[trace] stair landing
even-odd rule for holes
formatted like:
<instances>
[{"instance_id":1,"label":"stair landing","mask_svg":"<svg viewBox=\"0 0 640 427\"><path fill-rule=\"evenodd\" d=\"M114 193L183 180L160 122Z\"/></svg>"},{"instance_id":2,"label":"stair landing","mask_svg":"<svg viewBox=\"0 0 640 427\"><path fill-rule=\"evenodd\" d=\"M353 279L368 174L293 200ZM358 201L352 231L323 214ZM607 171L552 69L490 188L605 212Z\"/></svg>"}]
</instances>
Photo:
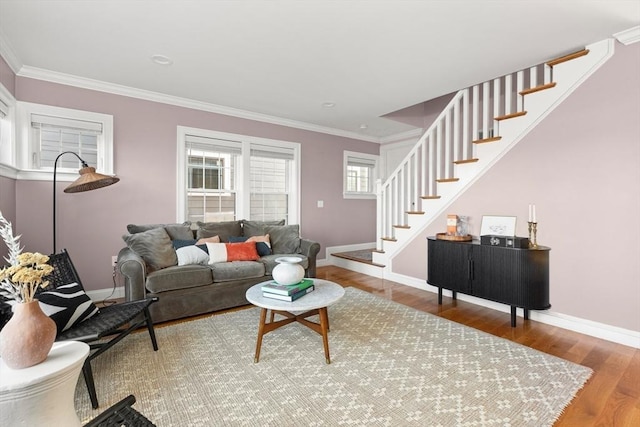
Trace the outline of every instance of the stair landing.
<instances>
[{"instance_id":1,"label":"stair landing","mask_svg":"<svg viewBox=\"0 0 640 427\"><path fill-rule=\"evenodd\" d=\"M331 255L333 256L345 259L352 261L360 262L361 263L378 267L385 267L384 265L375 263L372 260L372 254L376 249L365 249L363 250L359 250L346 252L334 253Z\"/></svg>"}]
</instances>

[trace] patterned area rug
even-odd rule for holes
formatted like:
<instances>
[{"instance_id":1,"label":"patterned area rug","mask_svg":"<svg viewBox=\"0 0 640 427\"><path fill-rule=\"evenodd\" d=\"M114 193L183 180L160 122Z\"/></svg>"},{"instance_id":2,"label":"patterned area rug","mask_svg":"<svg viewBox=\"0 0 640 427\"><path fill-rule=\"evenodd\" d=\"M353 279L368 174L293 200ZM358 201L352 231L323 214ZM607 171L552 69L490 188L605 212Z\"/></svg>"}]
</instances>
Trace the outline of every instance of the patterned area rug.
<instances>
[{"instance_id":1,"label":"patterned area rug","mask_svg":"<svg viewBox=\"0 0 640 427\"><path fill-rule=\"evenodd\" d=\"M92 411L83 379L79 380L74 400L83 423L127 395L134 394L138 400L134 407L160 426L334 426L338 425L377 426L551 426L592 373L590 369L438 317L424 313L353 288L347 288L345 297L329 309L331 331L329 337L332 364L325 364L321 336L298 323L289 325L265 335L259 364L253 361L260 309L252 308L156 329L160 350L153 353L147 333L136 333L93 361L95 380L102 409Z\"/></svg>"}]
</instances>

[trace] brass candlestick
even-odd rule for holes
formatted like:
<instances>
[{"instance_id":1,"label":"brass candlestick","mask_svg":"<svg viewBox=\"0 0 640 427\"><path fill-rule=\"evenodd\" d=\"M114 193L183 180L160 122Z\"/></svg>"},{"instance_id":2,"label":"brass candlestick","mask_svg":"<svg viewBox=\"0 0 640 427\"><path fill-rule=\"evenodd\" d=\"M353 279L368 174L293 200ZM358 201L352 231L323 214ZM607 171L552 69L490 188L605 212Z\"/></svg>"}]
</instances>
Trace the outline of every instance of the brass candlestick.
<instances>
[{"instance_id":1,"label":"brass candlestick","mask_svg":"<svg viewBox=\"0 0 640 427\"><path fill-rule=\"evenodd\" d=\"M538 248L537 239L537 222L533 222L529 221L528 223L529 241L529 248L535 249Z\"/></svg>"}]
</instances>

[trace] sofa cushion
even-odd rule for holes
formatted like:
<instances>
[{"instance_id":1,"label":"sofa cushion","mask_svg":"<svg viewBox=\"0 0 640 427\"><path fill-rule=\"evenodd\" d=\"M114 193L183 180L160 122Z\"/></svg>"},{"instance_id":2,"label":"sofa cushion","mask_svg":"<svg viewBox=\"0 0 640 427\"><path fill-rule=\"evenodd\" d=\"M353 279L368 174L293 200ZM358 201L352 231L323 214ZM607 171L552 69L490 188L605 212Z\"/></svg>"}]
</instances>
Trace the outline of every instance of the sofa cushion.
<instances>
[{"instance_id":1,"label":"sofa cushion","mask_svg":"<svg viewBox=\"0 0 640 427\"><path fill-rule=\"evenodd\" d=\"M281 257L288 256L297 257L302 258L302 261L298 263L306 270L308 268L309 262L308 258L304 255L300 254L274 254L272 255L264 256L260 258L260 262L262 262L265 266L265 275L271 275L274 267L279 264L275 260Z\"/></svg>"},{"instance_id":2,"label":"sofa cushion","mask_svg":"<svg viewBox=\"0 0 640 427\"><path fill-rule=\"evenodd\" d=\"M194 233L191 229L191 221L187 221L181 224L149 224L139 225L131 224L127 225L127 231L131 234L135 234L157 228L164 228L165 230L172 240L188 240L194 238Z\"/></svg>"},{"instance_id":3,"label":"sofa cushion","mask_svg":"<svg viewBox=\"0 0 640 427\"><path fill-rule=\"evenodd\" d=\"M175 265L177 265L178 260L170 238L164 228L154 228L149 230L132 234L124 235L123 239L126 243L134 252L140 256L151 269L156 270Z\"/></svg>"},{"instance_id":4,"label":"sofa cushion","mask_svg":"<svg viewBox=\"0 0 640 427\"><path fill-rule=\"evenodd\" d=\"M269 255L272 253L270 245L269 234L263 236L239 237L230 237L229 239L230 243L249 242L255 242L257 251L259 256Z\"/></svg>"},{"instance_id":5,"label":"sofa cushion","mask_svg":"<svg viewBox=\"0 0 640 427\"><path fill-rule=\"evenodd\" d=\"M232 262L229 262L213 264L209 266L212 271L214 282L223 282L261 277L265 275L265 266L262 262L256 261L236 261Z\"/></svg>"},{"instance_id":6,"label":"sofa cushion","mask_svg":"<svg viewBox=\"0 0 640 427\"><path fill-rule=\"evenodd\" d=\"M277 221L258 221L242 220L242 228L243 236L247 237L256 236L261 236L266 234L264 228L271 225L278 226L282 226L285 224L285 220L284 219Z\"/></svg>"},{"instance_id":7,"label":"sofa cushion","mask_svg":"<svg viewBox=\"0 0 640 427\"><path fill-rule=\"evenodd\" d=\"M209 264L213 264L225 262L240 261L251 261L259 259L255 242L243 242L241 243L207 243L207 248L209 255Z\"/></svg>"},{"instance_id":8,"label":"sofa cushion","mask_svg":"<svg viewBox=\"0 0 640 427\"><path fill-rule=\"evenodd\" d=\"M219 236L221 242L228 242L229 236L241 236L242 232L241 221L208 222L207 223L197 221L198 228L195 235L197 239L215 236Z\"/></svg>"},{"instance_id":9,"label":"sofa cushion","mask_svg":"<svg viewBox=\"0 0 640 427\"><path fill-rule=\"evenodd\" d=\"M283 226L265 226L265 233L269 234L272 253L275 254L294 254L298 252L300 247L299 225L287 225Z\"/></svg>"},{"instance_id":10,"label":"sofa cushion","mask_svg":"<svg viewBox=\"0 0 640 427\"><path fill-rule=\"evenodd\" d=\"M213 281L212 272L209 266L195 265L187 265L183 266L173 266L147 274L146 288L149 292L156 293L180 289L191 288L211 284Z\"/></svg>"}]
</instances>

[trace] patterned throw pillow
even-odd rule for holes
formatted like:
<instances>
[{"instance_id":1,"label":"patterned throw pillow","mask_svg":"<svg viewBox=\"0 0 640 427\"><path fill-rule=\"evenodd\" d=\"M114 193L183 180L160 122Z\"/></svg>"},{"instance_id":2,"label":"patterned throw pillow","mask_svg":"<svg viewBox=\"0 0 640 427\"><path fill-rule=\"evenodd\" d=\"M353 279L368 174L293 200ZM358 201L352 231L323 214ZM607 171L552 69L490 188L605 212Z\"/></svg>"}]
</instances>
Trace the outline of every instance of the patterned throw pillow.
<instances>
[{"instance_id":1,"label":"patterned throw pillow","mask_svg":"<svg viewBox=\"0 0 640 427\"><path fill-rule=\"evenodd\" d=\"M58 288L39 293L36 297L42 310L46 314L56 323L58 334L59 334L93 316L99 312L98 308L83 290L80 285L76 283L60 286Z\"/></svg>"}]
</instances>

